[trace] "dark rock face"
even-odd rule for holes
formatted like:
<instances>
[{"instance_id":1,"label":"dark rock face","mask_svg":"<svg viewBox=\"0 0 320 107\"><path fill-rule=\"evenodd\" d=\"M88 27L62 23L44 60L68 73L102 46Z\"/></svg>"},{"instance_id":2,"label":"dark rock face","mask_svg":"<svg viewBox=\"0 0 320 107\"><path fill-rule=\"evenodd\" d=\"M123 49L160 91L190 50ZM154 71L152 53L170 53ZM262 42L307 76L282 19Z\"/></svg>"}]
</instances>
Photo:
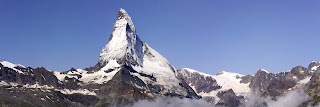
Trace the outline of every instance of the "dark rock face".
<instances>
[{"instance_id":1,"label":"dark rock face","mask_svg":"<svg viewBox=\"0 0 320 107\"><path fill-rule=\"evenodd\" d=\"M64 106L73 106L78 107L93 106L99 101L98 97L90 95L76 94L63 94L53 89L26 88L22 86L28 84L30 85L37 84L41 86L46 85L50 87L54 87L56 89L77 89L81 86L78 85L79 80L74 78L70 78L66 77L64 81L59 81L56 76L52 72L47 70L43 67L34 69L30 67L25 68L19 67L14 67L24 73L19 73L11 68L5 67L0 63L1 70L0 68L0 81L7 82L7 83L11 82L19 84L18 86L0 86L0 100L1 98L0 105L3 106L31 106L29 107L38 106L45 106L49 107Z\"/></svg>"},{"instance_id":2,"label":"dark rock face","mask_svg":"<svg viewBox=\"0 0 320 107\"><path fill-rule=\"evenodd\" d=\"M105 84L105 86L101 87L98 93L101 98L101 99L97 104L97 106L102 106L109 105L111 106L118 105L118 106L130 104L134 102L135 101L143 99L150 99L144 92L143 94L143 90L137 88L122 81L112 80Z\"/></svg>"},{"instance_id":3,"label":"dark rock face","mask_svg":"<svg viewBox=\"0 0 320 107\"><path fill-rule=\"evenodd\" d=\"M309 95L312 99L308 101L301 105L305 106L309 105L308 104L312 106L319 106L320 98L320 68L319 70L320 66L320 62L315 62L315 61L311 63L310 63L308 67L309 73L313 75L312 76L309 82L306 84L305 89L305 90Z\"/></svg>"},{"instance_id":4,"label":"dark rock face","mask_svg":"<svg viewBox=\"0 0 320 107\"><path fill-rule=\"evenodd\" d=\"M307 85L309 92L313 91L320 90L320 69L319 69L317 70L316 70L314 74L311 78ZM315 95L318 95L314 93L312 93Z\"/></svg>"},{"instance_id":5,"label":"dark rock face","mask_svg":"<svg viewBox=\"0 0 320 107\"><path fill-rule=\"evenodd\" d=\"M213 97L209 96L206 96L202 97L202 99L208 102L213 105L215 105L215 103L216 99Z\"/></svg>"},{"instance_id":6,"label":"dark rock face","mask_svg":"<svg viewBox=\"0 0 320 107\"><path fill-rule=\"evenodd\" d=\"M46 85L55 87L60 88L62 87L62 85L58 83L58 79L56 77L53 73L54 72L51 72L42 67L40 68L33 69L33 74L35 78L35 81L38 82L39 85Z\"/></svg>"},{"instance_id":7,"label":"dark rock face","mask_svg":"<svg viewBox=\"0 0 320 107\"><path fill-rule=\"evenodd\" d=\"M42 107L84 107L93 106L97 103L99 99L95 96L90 95L74 94L66 95L54 90L50 89L46 89L46 91L42 91L45 89L34 88L16 87L4 86L0 86L0 106L19 107L37 107L35 106Z\"/></svg>"},{"instance_id":8,"label":"dark rock face","mask_svg":"<svg viewBox=\"0 0 320 107\"><path fill-rule=\"evenodd\" d=\"M253 77L252 75L246 75L242 77L241 78L240 84L241 83L245 83L243 84L250 83L252 81Z\"/></svg>"},{"instance_id":9,"label":"dark rock face","mask_svg":"<svg viewBox=\"0 0 320 107\"><path fill-rule=\"evenodd\" d=\"M179 78L183 78L184 80L187 84L191 84L191 86L195 87L195 88L197 92L198 93L203 92L208 93L214 90L220 89L222 87L220 86L219 86L214 78L208 76L204 76L196 72L190 72L184 69L180 69L179 71L178 69L178 76Z\"/></svg>"},{"instance_id":10,"label":"dark rock face","mask_svg":"<svg viewBox=\"0 0 320 107\"><path fill-rule=\"evenodd\" d=\"M251 89L252 90L259 96L262 95L262 94L268 86L272 78L274 78L274 75L272 74L270 74L262 70L259 70L254 76L249 86Z\"/></svg>"},{"instance_id":11,"label":"dark rock face","mask_svg":"<svg viewBox=\"0 0 320 107\"><path fill-rule=\"evenodd\" d=\"M180 85L180 86L185 88L187 92L187 94L186 98L194 98L198 99L201 98L201 97L197 95L195 91L189 86L183 78L179 78L178 76L178 79L182 82L178 84Z\"/></svg>"},{"instance_id":12,"label":"dark rock face","mask_svg":"<svg viewBox=\"0 0 320 107\"><path fill-rule=\"evenodd\" d=\"M103 64L102 65L99 61L95 66L92 67L91 65L90 67L83 69L85 70L92 73L95 71L97 71L102 68L102 67L106 65L105 63Z\"/></svg>"},{"instance_id":13,"label":"dark rock face","mask_svg":"<svg viewBox=\"0 0 320 107\"><path fill-rule=\"evenodd\" d=\"M244 99L244 97L242 96L236 96L236 95L232 89L230 89L226 91L219 91L221 92L217 93L217 97L221 98L220 99L219 101L216 105L216 106L231 107L238 107L242 105L243 105Z\"/></svg>"},{"instance_id":14,"label":"dark rock face","mask_svg":"<svg viewBox=\"0 0 320 107\"><path fill-rule=\"evenodd\" d=\"M135 87L135 85L142 87L146 87L146 84L141 80L137 77L130 75L130 70L134 70L131 67L127 66L123 66L121 70L115 74L115 75L111 80L101 87L99 91L96 93L101 96L108 96L115 97L124 96L124 95L129 97L129 96L133 98L130 99L135 99L132 97L136 97L134 98L139 99L148 98L141 92L143 91Z\"/></svg>"},{"instance_id":15,"label":"dark rock face","mask_svg":"<svg viewBox=\"0 0 320 107\"><path fill-rule=\"evenodd\" d=\"M78 89L82 87L78 84L82 84L82 82L77 79L73 77L74 78L65 77L64 81L62 81L63 85L63 88L68 89Z\"/></svg>"},{"instance_id":16,"label":"dark rock face","mask_svg":"<svg viewBox=\"0 0 320 107\"><path fill-rule=\"evenodd\" d=\"M59 89L67 88L65 89L77 89L81 87L77 84L82 82L75 78L70 78L66 77L65 80L66 81L60 81L60 84L56 76L52 73L54 72L49 71L42 67L40 68L36 68L34 69L30 67L24 68L19 67L15 68L18 69L24 72L25 73L19 73L10 68L6 67L3 67L0 63L0 65L2 69L0 69L0 79L1 81L18 83L18 84L23 85L29 84L30 85L37 84L42 86L43 85L44 85L52 86Z\"/></svg>"},{"instance_id":17,"label":"dark rock face","mask_svg":"<svg viewBox=\"0 0 320 107\"><path fill-rule=\"evenodd\" d=\"M297 80L301 80L305 78L307 76L312 76L313 74L313 72L310 72L308 69L301 66L298 66L292 69L291 70L290 72L292 75L297 77Z\"/></svg>"},{"instance_id":18,"label":"dark rock face","mask_svg":"<svg viewBox=\"0 0 320 107\"><path fill-rule=\"evenodd\" d=\"M14 82L20 84L34 84L35 82L35 78L33 74L32 73L32 68L26 68L18 67L17 69L21 70L21 71L26 74L18 73L14 70L10 68L6 67L4 67L1 63L0 65L1 69L0 70L0 80L3 81L10 82Z\"/></svg>"},{"instance_id":19,"label":"dark rock face","mask_svg":"<svg viewBox=\"0 0 320 107\"><path fill-rule=\"evenodd\" d=\"M294 88L292 87L296 86L297 82L313 75L313 72L310 72L308 69L301 66L296 66L298 67L295 67L288 72L273 73L269 73L262 70L260 70L256 73L251 82L249 86L258 96L270 96L275 99L276 99L276 97L284 94L290 88Z\"/></svg>"},{"instance_id":20,"label":"dark rock face","mask_svg":"<svg viewBox=\"0 0 320 107\"><path fill-rule=\"evenodd\" d=\"M314 75L312 76L310 80L307 84L306 87L306 91L312 99L310 102L311 102L314 107L315 105L319 104L320 100L320 69L316 69L318 70L314 71Z\"/></svg>"},{"instance_id":21,"label":"dark rock face","mask_svg":"<svg viewBox=\"0 0 320 107\"><path fill-rule=\"evenodd\" d=\"M262 95L262 96L267 97L268 95L272 97L275 101L277 99L275 98L281 95L287 91L289 90L287 89L294 87L296 84L296 82L292 80L287 80L284 79L280 80L272 80L269 84L266 90Z\"/></svg>"}]
</instances>

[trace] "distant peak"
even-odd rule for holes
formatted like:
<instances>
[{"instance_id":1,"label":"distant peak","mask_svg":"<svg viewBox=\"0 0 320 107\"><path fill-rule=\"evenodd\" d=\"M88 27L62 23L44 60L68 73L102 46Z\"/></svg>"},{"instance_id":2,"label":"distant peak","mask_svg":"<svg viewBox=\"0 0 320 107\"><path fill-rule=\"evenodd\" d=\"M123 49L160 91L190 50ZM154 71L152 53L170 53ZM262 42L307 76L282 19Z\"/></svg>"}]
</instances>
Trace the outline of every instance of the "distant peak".
<instances>
[{"instance_id":1,"label":"distant peak","mask_svg":"<svg viewBox=\"0 0 320 107\"><path fill-rule=\"evenodd\" d=\"M266 72L267 73L271 73L267 71L268 70L263 69L259 69L259 71Z\"/></svg>"},{"instance_id":2,"label":"distant peak","mask_svg":"<svg viewBox=\"0 0 320 107\"><path fill-rule=\"evenodd\" d=\"M221 75L225 73L225 71L221 71L216 74L217 75Z\"/></svg>"},{"instance_id":3,"label":"distant peak","mask_svg":"<svg viewBox=\"0 0 320 107\"><path fill-rule=\"evenodd\" d=\"M120 8L119 12L124 13L128 13L122 8Z\"/></svg>"},{"instance_id":4,"label":"distant peak","mask_svg":"<svg viewBox=\"0 0 320 107\"><path fill-rule=\"evenodd\" d=\"M118 20L124 18L128 16L128 13L123 9L121 7L118 13L117 18Z\"/></svg>"},{"instance_id":5,"label":"distant peak","mask_svg":"<svg viewBox=\"0 0 320 107\"><path fill-rule=\"evenodd\" d=\"M119 20L123 19L127 21L128 25L129 25L131 30L135 33L135 28L133 24L132 20L128 13L126 12L127 11L122 8L120 8L120 9L117 16L117 20Z\"/></svg>"}]
</instances>

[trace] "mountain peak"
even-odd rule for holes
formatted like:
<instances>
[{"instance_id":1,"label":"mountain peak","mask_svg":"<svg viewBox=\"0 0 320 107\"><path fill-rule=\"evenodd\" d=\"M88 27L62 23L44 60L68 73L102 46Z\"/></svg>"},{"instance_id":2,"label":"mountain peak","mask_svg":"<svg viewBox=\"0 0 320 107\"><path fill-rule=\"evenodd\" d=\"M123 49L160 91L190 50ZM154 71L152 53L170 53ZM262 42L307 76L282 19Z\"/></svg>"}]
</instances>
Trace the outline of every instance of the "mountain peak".
<instances>
[{"instance_id":1,"label":"mountain peak","mask_svg":"<svg viewBox=\"0 0 320 107\"><path fill-rule=\"evenodd\" d=\"M125 12L127 11L122 8L120 8L120 9L117 16L117 20L119 20L124 19L129 26L131 30L135 33L135 28L131 18L127 12Z\"/></svg>"},{"instance_id":2,"label":"mountain peak","mask_svg":"<svg viewBox=\"0 0 320 107\"><path fill-rule=\"evenodd\" d=\"M271 73L266 70L264 69L259 69L258 72L260 72Z\"/></svg>"},{"instance_id":3,"label":"mountain peak","mask_svg":"<svg viewBox=\"0 0 320 107\"><path fill-rule=\"evenodd\" d=\"M142 57L143 59L142 47L143 43L142 42L136 34L134 25L131 19L131 18L125 10L121 8L118 13L116 22L115 22L113 26L113 30L111 34L108 42L106 46L102 49L99 57L99 61L100 67L101 67L105 65L111 60L116 60L120 64L126 64L133 65L142 66Z\"/></svg>"},{"instance_id":4,"label":"mountain peak","mask_svg":"<svg viewBox=\"0 0 320 107\"><path fill-rule=\"evenodd\" d=\"M121 7L118 13L117 18L118 20L124 18L126 16L128 16L128 13L123 9Z\"/></svg>"}]
</instances>

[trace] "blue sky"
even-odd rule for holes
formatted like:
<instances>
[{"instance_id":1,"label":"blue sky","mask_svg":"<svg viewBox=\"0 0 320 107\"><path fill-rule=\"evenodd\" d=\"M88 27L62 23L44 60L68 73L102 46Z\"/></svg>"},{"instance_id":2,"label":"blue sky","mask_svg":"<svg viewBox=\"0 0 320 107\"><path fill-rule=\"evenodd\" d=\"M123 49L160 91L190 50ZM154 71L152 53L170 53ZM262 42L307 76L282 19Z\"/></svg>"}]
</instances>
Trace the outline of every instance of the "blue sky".
<instances>
[{"instance_id":1,"label":"blue sky","mask_svg":"<svg viewBox=\"0 0 320 107\"><path fill-rule=\"evenodd\" d=\"M132 18L136 28L139 37L164 56L177 68L186 67L210 74L215 74L222 70L247 74L254 74L258 69L262 68L272 72L277 72L286 71L298 65L306 66L312 61L320 61L320 4L319 0L189 0L138 0L136 1L86 0L0 0L0 44L1 48L0 59L33 67L44 67L51 70L66 71L72 67L79 68L83 68L94 65L97 63L100 50L106 45L119 9L124 8Z\"/></svg>"}]
</instances>

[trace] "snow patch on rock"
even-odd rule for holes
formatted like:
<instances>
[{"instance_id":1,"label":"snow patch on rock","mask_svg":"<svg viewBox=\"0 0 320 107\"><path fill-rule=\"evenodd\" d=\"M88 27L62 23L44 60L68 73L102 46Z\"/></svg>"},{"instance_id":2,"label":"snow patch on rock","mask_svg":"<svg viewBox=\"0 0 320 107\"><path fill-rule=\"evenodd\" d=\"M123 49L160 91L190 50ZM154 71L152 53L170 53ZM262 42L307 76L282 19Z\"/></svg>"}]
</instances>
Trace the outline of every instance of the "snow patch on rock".
<instances>
[{"instance_id":1,"label":"snow patch on rock","mask_svg":"<svg viewBox=\"0 0 320 107\"><path fill-rule=\"evenodd\" d=\"M23 74L23 72L22 71L15 68L15 67L19 67L17 66L21 67L26 68L26 67L20 64L14 64L7 61L0 61L1 64L5 67L6 67L10 68L19 73Z\"/></svg>"},{"instance_id":2,"label":"snow patch on rock","mask_svg":"<svg viewBox=\"0 0 320 107\"><path fill-rule=\"evenodd\" d=\"M85 83L93 83L102 84L107 82L112 79L115 74L120 70L120 65L115 61L117 60L110 60L108 64L103 67L98 71L93 73L88 73L87 71L83 71L82 69L82 76L79 80L84 82ZM113 70L110 72L106 72L107 70L111 70L109 69Z\"/></svg>"}]
</instances>

